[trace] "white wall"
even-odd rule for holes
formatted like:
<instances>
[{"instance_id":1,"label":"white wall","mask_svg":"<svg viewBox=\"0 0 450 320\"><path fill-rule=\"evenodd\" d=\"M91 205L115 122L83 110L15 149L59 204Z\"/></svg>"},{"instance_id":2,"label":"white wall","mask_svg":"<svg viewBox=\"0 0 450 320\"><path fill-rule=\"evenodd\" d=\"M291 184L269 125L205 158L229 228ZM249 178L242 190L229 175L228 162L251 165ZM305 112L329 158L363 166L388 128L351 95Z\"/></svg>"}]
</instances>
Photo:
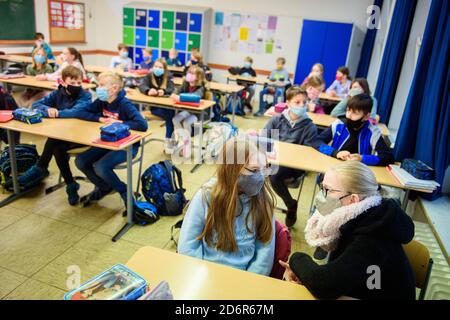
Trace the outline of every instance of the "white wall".
<instances>
[{"instance_id":1,"label":"white wall","mask_svg":"<svg viewBox=\"0 0 450 320\"><path fill-rule=\"evenodd\" d=\"M366 9L374 0L323 0L319 1L301 0L244 0L199 0L187 2L183 0L173 0L169 1L159 0L143 0L139 2L209 7L216 11L220 10L225 11L245 13L268 14L293 18L297 17L299 22L289 29L281 40L284 46L290 49L283 53L287 60L287 67L290 72L295 72L301 29L301 18L345 22L352 22L361 29L365 31L367 18ZM104 50L115 50L117 43L122 42L122 9L125 4L136 1L126 0L96 0L96 17L97 47ZM212 42L210 40L209 63L231 65L242 64L243 54L215 52L212 47ZM277 55L273 54L273 59L255 59L254 68L269 70L273 68L273 61ZM102 64L107 64L109 58L105 57Z\"/></svg>"},{"instance_id":2,"label":"white wall","mask_svg":"<svg viewBox=\"0 0 450 320\"><path fill-rule=\"evenodd\" d=\"M85 3L86 17L86 44L78 44L74 45L77 49L84 50L96 50L96 39L97 35L96 30L95 11L96 8L95 3L96 0L78 0L76 1ZM50 39L49 29L48 10L48 0L35 0L36 32L42 32L45 36L48 43ZM8 45L0 45L0 50L9 53L27 53L31 51L32 45L16 45L12 46ZM60 51L68 45L52 45L53 51ZM95 55L94 56L86 57L87 63L93 63L96 59Z\"/></svg>"},{"instance_id":3,"label":"white wall","mask_svg":"<svg viewBox=\"0 0 450 320\"><path fill-rule=\"evenodd\" d=\"M420 48L418 45L418 39L422 39L429 11L431 4L431 0L420 0L417 4L414 20L411 29L410 36L408 40L407 49L405 54L400 76L395 98L394 100L389 126L392 130L397 131L400 125L401 120L405 107L412 82L418 56L418 51Z\"/></svg>"}]
</instances>

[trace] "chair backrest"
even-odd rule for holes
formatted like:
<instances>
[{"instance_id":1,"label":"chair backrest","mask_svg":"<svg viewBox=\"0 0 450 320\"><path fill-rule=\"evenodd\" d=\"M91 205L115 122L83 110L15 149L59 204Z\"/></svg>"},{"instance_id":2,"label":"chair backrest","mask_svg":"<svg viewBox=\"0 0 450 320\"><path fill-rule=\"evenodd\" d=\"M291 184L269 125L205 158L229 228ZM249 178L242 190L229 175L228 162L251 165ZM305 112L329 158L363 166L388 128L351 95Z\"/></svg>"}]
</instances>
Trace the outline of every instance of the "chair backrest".
<instances>
[{"instance_id":1,"label":"chair backrest","mask_svg":"<svg viewBox=\"0 0 450 320\"><path fill-rule=\"evenodd\" d=\"M271 277L279 279L282 279L284 274L284 268L279 264L279 260L283 261L287 261L291 252L291 247L292 239L288 228L278 221L276 219L275 228L276 226L275 235L276 237L275 242L275 252L273 266L270 276Z\"/></svg>"},{"instance_id":2,"label":"chair backrest","mask_svg":"<svg viewBox=\"0 0 450 320\"><path fill-rule=\"evenodd\" d=\"M419 242L414 240L411 241L411 242L403 246L405 252L408 258L412 268L415 275L416 287L421 289L425 289L427 285L428 280L432 261L430 258L430 254L426 246Z\"/></svg>"}]
</instances>

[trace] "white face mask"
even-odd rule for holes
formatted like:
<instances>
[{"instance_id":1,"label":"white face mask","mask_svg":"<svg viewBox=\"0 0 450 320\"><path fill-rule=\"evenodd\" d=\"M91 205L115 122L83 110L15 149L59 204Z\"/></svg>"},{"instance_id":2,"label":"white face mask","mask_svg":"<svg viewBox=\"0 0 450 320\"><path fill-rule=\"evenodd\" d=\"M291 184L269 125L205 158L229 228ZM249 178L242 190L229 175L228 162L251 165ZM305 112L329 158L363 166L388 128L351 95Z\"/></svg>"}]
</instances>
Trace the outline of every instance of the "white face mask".
<instances>
[{"instance_id":1,"label":"white face mask","mask_svg":"<svg viewBox=\"0 0 450 320\"><path fill-rule=\"evenodd\" d=\"M334 198L327 195L327 197L324 196L323 192L319 192L316 196L314 200L314 203L316 208L320 214L324 216L330 214L337 209L343 206L341 202L342 199L348 196L349 196L349 194L339 198Z\"/></svg>"}]
</instances>

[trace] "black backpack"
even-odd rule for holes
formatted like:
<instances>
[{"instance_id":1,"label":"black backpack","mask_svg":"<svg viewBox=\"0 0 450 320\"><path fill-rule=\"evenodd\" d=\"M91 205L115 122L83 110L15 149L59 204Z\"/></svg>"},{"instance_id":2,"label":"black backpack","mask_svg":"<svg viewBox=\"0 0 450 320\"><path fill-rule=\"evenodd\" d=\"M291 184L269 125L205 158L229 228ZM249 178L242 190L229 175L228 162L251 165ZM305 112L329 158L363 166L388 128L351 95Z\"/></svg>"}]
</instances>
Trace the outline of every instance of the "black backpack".
<instances>
[{"instance_id":1,"label":"black backpack","mask_svg":"<svg viewBox=\"0 0 450 320\"><path fill-rule=\"evenodd\" d=\"M38 162L39 156L35 145L25 144L17 144L15 148L16 153L16 157L17 169L19 175L25 172ZM9 148L5 148L0 155L0 169L1 185L7 190L12 191L12 187L13 187L11 174L10 155ZM27 188L32 186L41 181L40 179L39 181L31 183L29 186L24 186Z\"/></svg>"}]
</instances>

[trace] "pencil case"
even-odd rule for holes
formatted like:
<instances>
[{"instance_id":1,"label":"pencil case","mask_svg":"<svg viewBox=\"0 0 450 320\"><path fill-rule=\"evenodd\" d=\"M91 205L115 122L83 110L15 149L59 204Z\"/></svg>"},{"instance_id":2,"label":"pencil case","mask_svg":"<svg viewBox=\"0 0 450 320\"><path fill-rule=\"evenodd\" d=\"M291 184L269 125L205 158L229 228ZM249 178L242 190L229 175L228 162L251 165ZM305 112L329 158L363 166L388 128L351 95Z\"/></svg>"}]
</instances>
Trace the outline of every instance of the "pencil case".
<instances>
[{"instance_id":1,"label":"pencil case","mask_svg":"<svg viewBox=\"0 0 450 320\"><path fill-rule=\"evenodd\" d=\"M100 137L102 141L111 142L115 142L123 139L127 137L131 134L130 129L130 127L126 124L115 122L115 123L105 126L100 127L101 132Z\"/></svg>"},{"instance_id":2,"label":"pencil case","mask_svg":"<svg viewBox=\"0 0 450 320\"><path fill-rule=\"evenodd\" d=\"M82 284L81 286L69 292L64 295L64 300L136 300L147 292L147 283L145 279L122 264L117 264L95 277Z\"/></svg>"},{"instance_id":3,"label":"pencil case","mask_svg":"<svg viewBox=\"0 0 450 320\"><path fill-rule=\"evenodd\" d=\"M401 164L401 168L402 168L409 173L415 177L415 178L423 180L434 180L435 178L435 170L424 163L422 161L414 159L404 159Z\"/></svg>"},{"instance_id":4,"label":"pencil case","mask_svg":"<svg viewBox=\"0 0 450 320\"><path fill-rule=\"evenodd\" d=\"M199 96L194 94L185 93L181 93L180 96L180 102L196 103L200 103L200 99L201 100Z\"/></svg>"},{"instance_id":5,"label":"pencil case","mask_svg":"<svg viewBox=\"0 0 450 320\"><path fill-rule=\"evenodd\" d=\"M27 109L25 108L19 108L15 110L14 110L12 114L14 119L23 122L30 124L33 124L42 122L42 115L40 111Z\"/></svg>"}]
</instances>

